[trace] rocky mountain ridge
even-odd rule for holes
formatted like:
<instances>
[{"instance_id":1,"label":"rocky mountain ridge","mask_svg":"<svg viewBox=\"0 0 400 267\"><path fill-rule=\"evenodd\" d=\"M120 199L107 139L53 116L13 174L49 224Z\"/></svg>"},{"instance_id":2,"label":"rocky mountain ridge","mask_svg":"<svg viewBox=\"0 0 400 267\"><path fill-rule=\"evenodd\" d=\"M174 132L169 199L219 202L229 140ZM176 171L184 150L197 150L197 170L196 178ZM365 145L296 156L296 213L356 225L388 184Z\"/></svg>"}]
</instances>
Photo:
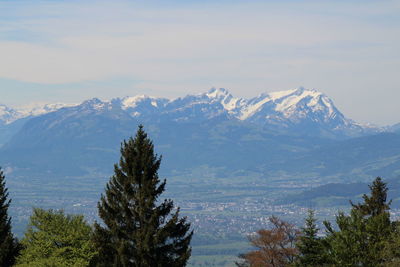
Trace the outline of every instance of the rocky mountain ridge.
<instances>
[{"instance_id":1,"label":"rocky mountain ridge","mask_svg":"<svg viewBox=\"0 0 400 267\"><path fill-rule=\"evenodd\" d=\"M336 107L331 99L324 94L314 89L309 90L301 87L296 89L262 94L256 97L248 99L234 97L228 90L222 88L218 89L214 88L205 93L194 95L189 95L175 99L158 98L141 95L131 97L117 98L107 101L94 98L77 105L53 104L38 106L30 110L16 110L0 105L0 121L4 124L9 124L20 119L44 115L64 108L81 112L126 112L130 116L139 120L155 120L185 122L198 122L223 117L227 119L243 121L267 128L280 133L294 132L304 135L320 136L326 138L344 138L361 136L380 132L384 129L360 124L344 116Z\"/></svg>"}]
</instances>

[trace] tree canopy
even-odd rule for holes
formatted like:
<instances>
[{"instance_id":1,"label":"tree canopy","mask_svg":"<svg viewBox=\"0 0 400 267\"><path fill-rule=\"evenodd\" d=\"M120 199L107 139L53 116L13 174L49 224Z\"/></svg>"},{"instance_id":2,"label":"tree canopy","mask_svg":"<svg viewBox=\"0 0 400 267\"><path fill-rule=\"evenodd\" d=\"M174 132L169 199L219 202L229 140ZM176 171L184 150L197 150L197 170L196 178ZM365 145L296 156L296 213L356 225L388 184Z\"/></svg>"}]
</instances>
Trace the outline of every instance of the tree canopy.
<instances>
[{"instance_id":1,"label":"tree canopy","mask_svg":"<svg viewBox=\"0 0 400 267\"><path fill-rule=\"evenodd\" d=\"M334 264L342 266L380 266L385 263L388 259L385 255L388 242L392 239L392 234L394 231L394 225L390 220L390 202L387 201L387 194L388 188L381 178L377 177L370 186L370 195L363 194L364 202L356 204L351 203L352 207L350 214L346 215L341 211L336 217L337 230L328 222L324 222L327 230L327 241L329 245L329 255Z\"/></svg>"},{"instance_id":2,"label":"tree canopy","mask_svg":"<svg viewBox=\"0 0 400 267\"><path fill-rule=\"evenodd\" d=\"M298 253L298 249L295 246L299 236L300 232L294 225L284 221L272 215L269 219L272 225L272 229L260 229L255 234L248 237L251 245L257 249L241 255L239 256L243 261L235 263L238 266L263 266L278 267L285 266L294 262L295 258Z\"/></svg>"},{"instance_id":3,"label":"tree canopy","mask_svg":"<svg viewBox=\"0 0 400 267\"><path fill-rule=\"evenodd\" d=\"M24 248L17 260L17 266L21 267L26 266L41 266L80 267L89 266L90 261L96 254L91 241L92 229L86 222L82 215L65 215L63 211L46 210L35 208L32 215L25 235L21 242Z\"/></svg>"}]
</instances>

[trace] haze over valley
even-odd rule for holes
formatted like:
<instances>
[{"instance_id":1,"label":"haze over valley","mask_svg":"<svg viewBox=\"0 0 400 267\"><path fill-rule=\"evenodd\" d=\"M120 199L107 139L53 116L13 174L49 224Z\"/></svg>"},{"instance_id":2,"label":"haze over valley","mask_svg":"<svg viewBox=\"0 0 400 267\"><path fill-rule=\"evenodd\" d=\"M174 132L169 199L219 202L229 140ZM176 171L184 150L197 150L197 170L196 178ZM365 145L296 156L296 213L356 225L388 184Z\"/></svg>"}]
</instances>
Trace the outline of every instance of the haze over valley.
<instances>
[{"instance_id":1,"label":"haze over valley","mask_svg":"<svg viewBox=\"0 0 400 267\"><path fill-rule=\"evenodd\" d=\"M248 99L236 98L225 89L213 89L201 94L189 95L174 99L157 98L143 95L113 99L108 101L93 98L76 105L50 104L30 110L17 110L1 105L1 137L0 160L7 176L13 203L12 213L16 231L21 235L32 207L62 208L69 212L82 213L91 221L97 219L96 204L100 195L113 170L113 164L118 162L121 141L131 136L141 123L154 141L156 152L162 155L161 177L168 179L166 197L171 197L193 223L196 234L194 241L194 256L226 254L227 260L247 247L244 236L266 225L268 216L274 214L301 225L307 208L315 208L321 218L332 218L338 207L346 206L349 199L357 200L366 189L369 182L378 175L385 177L393 191L399 190L398 177L400 170L400 136L397 126L378 127L355 122L339 111L331 99L320 91L301 88L264 94ZM400 200L398 195L393 193L393 207L400 207ZM220 241L229 242L231 246L219 247Z\"/></svg>"}]
</instances>

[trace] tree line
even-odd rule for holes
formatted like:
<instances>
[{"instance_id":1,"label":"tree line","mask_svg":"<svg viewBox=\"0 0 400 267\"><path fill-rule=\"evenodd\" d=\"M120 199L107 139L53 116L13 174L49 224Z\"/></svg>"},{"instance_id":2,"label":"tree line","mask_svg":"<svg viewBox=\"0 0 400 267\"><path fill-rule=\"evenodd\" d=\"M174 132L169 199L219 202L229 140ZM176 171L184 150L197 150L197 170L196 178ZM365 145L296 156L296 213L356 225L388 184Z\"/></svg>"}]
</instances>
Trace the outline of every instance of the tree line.
<instances>
[{"instance_id":1,"label":"tree line","mask_svg":"<svg viewBox=\"0 0 400 267\"><path fill-rule=\"evenodd\" d=\"M165 188L166 180L160 180L158 173L162 159L154 151L154 145L140 125L136 135L121 143L120 160L114 167L114 173L107 184L98 204L98 213L101 220L91 225L86 222L83 215L71 215L58 210L46 210L34 208L23 238L19 240L13 235L8 210L11 201L5 183L5 177L0 168L0 266L38 266L65 266L132 267L186 266L191 255L191 242L193 231L186 217L181 217L179 207L175 207L171 199L159 199ZM240 267L287 266L299 267L308 266L400 266L400 223L390 219L390 207L391 201L387 200L387 185L378 176L370 186L370 195L363 195L363 202L355 204L350 202L352 208L348 215L342 212L337 213L335 225L324 220L325 233L317 227L314 211L309 210L304 227L299 229L292 224L274 216L270 217L271 228L261 229L247 238L254 249L240 255L236 265Z\"/></svg>"},{"instance_id":2,"label":"tree line","mask_svg":"<svg viewBox=\"0 0 400 267\"><path fill-rule=\"evenodd\" d=\"M313 210L309 210L304 227L297 229L294 225L271 216L270 221L274 227L270 229L263 229L254 234L249 236L249 241L255 249L238 257L242 259L235 264L240 267L259 267L263 266L280 267L286 266L299 267L316 267L331 266L350 267L361 266L365 267L392 266L400 266L400 221L391 221L389 212L391 201L387 200L388 185L378 176L370 186L370 195L364 194L362 203L353 204L350 200L351 210L347 216L344 212L339 212L336 216L335 227L328 221L324 221L325 232L321 236Z\"/></svg>"}]
</instances>

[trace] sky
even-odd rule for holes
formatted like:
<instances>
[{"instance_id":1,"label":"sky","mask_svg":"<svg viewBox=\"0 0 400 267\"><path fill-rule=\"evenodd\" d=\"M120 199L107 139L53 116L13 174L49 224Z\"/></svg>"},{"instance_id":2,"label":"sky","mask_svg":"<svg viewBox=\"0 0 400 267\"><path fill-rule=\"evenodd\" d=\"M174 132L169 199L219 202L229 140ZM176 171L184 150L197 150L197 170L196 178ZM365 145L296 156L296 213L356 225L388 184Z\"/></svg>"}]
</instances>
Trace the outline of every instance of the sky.
<instances>
[{"instance_id":1,"label":"sky","mask_svg":"<svg viewBox=\"0 0 400 267\"><path fill-rule=\"evenodd\" d=\"M94 97L104 99L141 94L171 98L204 92L213 87L228 89L234 96L250 98L264 92L280 91L299 87L314 88L328 95L346 116L359 122L386 125L400 122L400 1L339 0L298 1L293 0L267 1L182 0L144 1L55 1L0 1L0 103L15 107L38 103L58 102L75 103Z\"/></svg>"}]
</instances>

